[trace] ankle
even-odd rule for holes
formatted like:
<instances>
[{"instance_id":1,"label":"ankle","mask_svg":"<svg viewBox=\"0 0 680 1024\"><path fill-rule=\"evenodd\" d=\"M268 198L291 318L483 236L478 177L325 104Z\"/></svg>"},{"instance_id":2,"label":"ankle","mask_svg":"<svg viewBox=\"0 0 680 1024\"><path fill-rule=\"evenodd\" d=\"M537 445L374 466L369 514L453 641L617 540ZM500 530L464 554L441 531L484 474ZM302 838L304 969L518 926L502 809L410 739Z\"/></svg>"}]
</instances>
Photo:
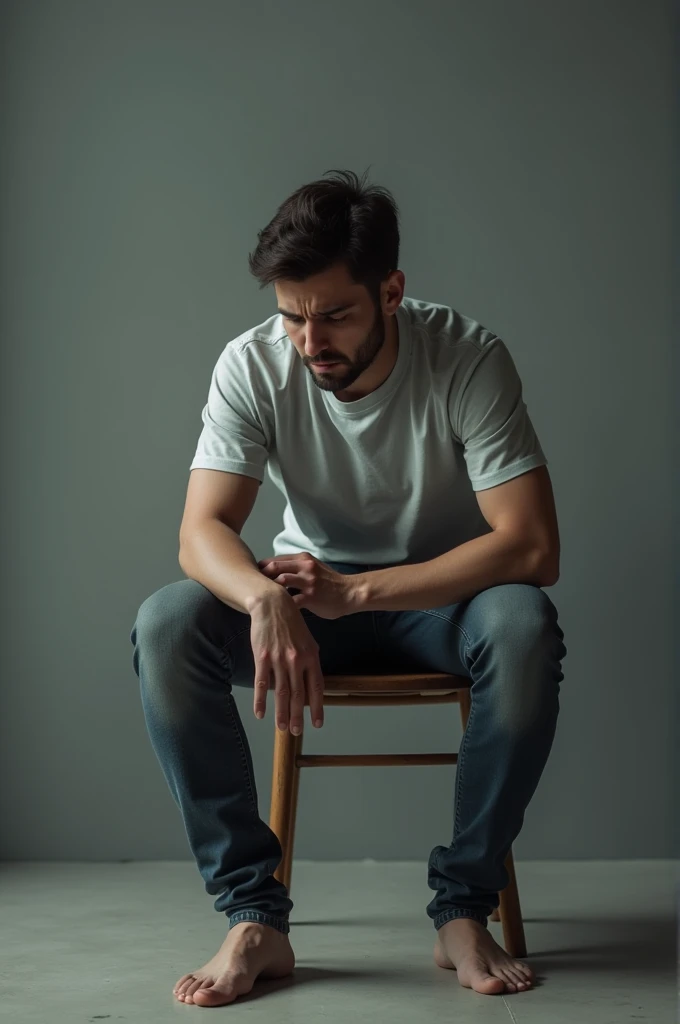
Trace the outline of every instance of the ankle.
<instances>
[{"instance_id":1,"label":"ankle","mask_svg":"<svg viewBox=\"0 0 680 1024\"><path fill-rule=\"evenodd\" d=\"M283 937L288 937L278 929L270 925L255 921L247 921L237 922L230 926L229 932L239 929L240 934L255 935L266 935L274 933Z\"/></svg>"},{"instance_id":2,"label":"ankle","mask_svg":"<svg viewBox=\"0 0 680 1024\"><path fill-rule=\"evenodd\" d=\"M474 932L478 933L480 929L485 931L489 931L486 927L474 918L466 917L456 917L444 923L438 931L443 932L445 929L448 933L455 932Z\"/></svg>"}]
</instances>

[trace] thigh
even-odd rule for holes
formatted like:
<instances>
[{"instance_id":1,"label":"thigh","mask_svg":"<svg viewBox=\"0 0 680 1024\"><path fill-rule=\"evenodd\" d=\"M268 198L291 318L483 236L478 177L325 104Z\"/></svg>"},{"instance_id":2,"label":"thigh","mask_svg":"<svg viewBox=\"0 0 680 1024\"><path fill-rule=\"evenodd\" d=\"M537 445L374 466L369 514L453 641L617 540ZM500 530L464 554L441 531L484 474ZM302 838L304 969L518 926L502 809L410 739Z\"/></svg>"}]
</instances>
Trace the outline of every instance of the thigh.
<instances>
[{"instance_id":1,"label":"thigh","mask_svg":"<svg viewBox=\"0 0 680 1024\"><path fill-rule=\"evenodd\" d=\"M232 676L237 666L247 673L247 651L249 647L250 617L232 608L221 600L200 582L190 578L185 578L162 587L147 598L140 607L130 637L132 643L157 657L192 659L201 672L208 663L215 659L221 662Z\"/></svg>"},{"instance_id":2,"label":"thigh","mask_svg":"<svg viewBox=\"0 0 680 1024\"><path fill-rule=\"evenodd\" d=\"M466 675L465 658L465 637L459 615L460 608L457 604L429 610L416 610L376 613L376 628L383 673L407 674L421 672L441 672Z\"/></svg>"},{"instance_id":3,"label":"thigh","mask_svg":"<svg viewBox=\"0 0 680 1024\"><path fill-rule=\"evenodd\" d=\"M427 610L378 613L376 624L379 644L389 671L415 672L424 670L469 675L471 666L485 644L519 649L533 646L538 635L549 635L561 644L562 634L557 622L557 612L549 597L538 587L522 584L508 584L489 588L466 601Z\"/></svg>"}]
</instances>

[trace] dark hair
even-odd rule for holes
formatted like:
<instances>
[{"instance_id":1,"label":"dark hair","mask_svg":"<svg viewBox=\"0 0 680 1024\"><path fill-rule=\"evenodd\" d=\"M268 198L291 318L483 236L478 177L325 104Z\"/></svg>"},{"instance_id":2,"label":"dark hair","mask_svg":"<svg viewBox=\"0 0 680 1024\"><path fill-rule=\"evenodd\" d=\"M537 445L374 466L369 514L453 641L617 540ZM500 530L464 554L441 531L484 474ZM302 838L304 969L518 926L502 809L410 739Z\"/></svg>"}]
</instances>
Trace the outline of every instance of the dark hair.
<instances>
[{"instance_id":1,"label":"dark hair","mask_svg":"<svg viewBox=\"0 0 680 1024\"><path fill-rule=\"evenodd\" d=\"M368 171L361 179L352 171L326 171L336 177L316 180L298 189L282 203L272 220L258 235L258 244L249 257L249 269L263 287L278 279L303 280L340 262L345 264L353 280L366 286L375 299L379 297L379 285L391 271L398 268L399 250L398 208L390 192L379 186L365 184Z\"/></svg>"}]
</instances>

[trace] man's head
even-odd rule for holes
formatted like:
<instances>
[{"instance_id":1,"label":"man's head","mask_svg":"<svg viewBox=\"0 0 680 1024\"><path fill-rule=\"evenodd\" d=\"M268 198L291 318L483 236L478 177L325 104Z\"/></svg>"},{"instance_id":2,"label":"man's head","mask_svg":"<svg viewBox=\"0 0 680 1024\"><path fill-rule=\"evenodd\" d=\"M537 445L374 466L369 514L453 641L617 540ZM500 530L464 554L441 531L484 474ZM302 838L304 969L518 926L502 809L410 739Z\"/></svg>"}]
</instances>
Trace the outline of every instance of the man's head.
<instances>
[{"instance_id":1,"label":"man's head","mask_svg":"<svg viewBox=\"0 0 680 1024\"><path fill-rule=\"evenodd\" d=\"M376 361L386 338L386 317L393 316L403 297L404 275L398 270L399 244L398 213L394 200L384 188L366 185L354 173L334 171L335 179L320 179L295 191L281 206L271 222L258 236L258 245L249 258L250 270L263 286L273 283L288 335L319 388L336 392L345 391Z\"/></svg>"}]
</instances>

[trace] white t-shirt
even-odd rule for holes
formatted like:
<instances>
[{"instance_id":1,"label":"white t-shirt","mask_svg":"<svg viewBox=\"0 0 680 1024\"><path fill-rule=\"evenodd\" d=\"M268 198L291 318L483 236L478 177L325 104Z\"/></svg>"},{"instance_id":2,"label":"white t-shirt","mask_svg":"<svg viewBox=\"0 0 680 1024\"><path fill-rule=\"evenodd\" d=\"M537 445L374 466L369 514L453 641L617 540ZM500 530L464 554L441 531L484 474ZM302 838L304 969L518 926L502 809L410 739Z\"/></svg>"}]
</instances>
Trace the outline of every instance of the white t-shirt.
<instances>
[{"instance_id":1,"label":"white t-shirt","mask_svg":"<svg viewBox=\"0 0 680 1024\"><path fill-rule=\"evenodd\" d=\"M286 499L282 530L274 540L274 554L308 551L322 561L386 565L425 561L491 530L480 511L474 492L496 486L547 462L528 415L515 365L503 341L484 326L445 306L404 297L396 315L399 343L396 365L379 389L353 402L340 402L333 393L318 389L286 333L279 313L227 344L215 366L202 419L204 425L190 469L211 468L263 480L265 468Z\"/></svg>"}]
</instances>

